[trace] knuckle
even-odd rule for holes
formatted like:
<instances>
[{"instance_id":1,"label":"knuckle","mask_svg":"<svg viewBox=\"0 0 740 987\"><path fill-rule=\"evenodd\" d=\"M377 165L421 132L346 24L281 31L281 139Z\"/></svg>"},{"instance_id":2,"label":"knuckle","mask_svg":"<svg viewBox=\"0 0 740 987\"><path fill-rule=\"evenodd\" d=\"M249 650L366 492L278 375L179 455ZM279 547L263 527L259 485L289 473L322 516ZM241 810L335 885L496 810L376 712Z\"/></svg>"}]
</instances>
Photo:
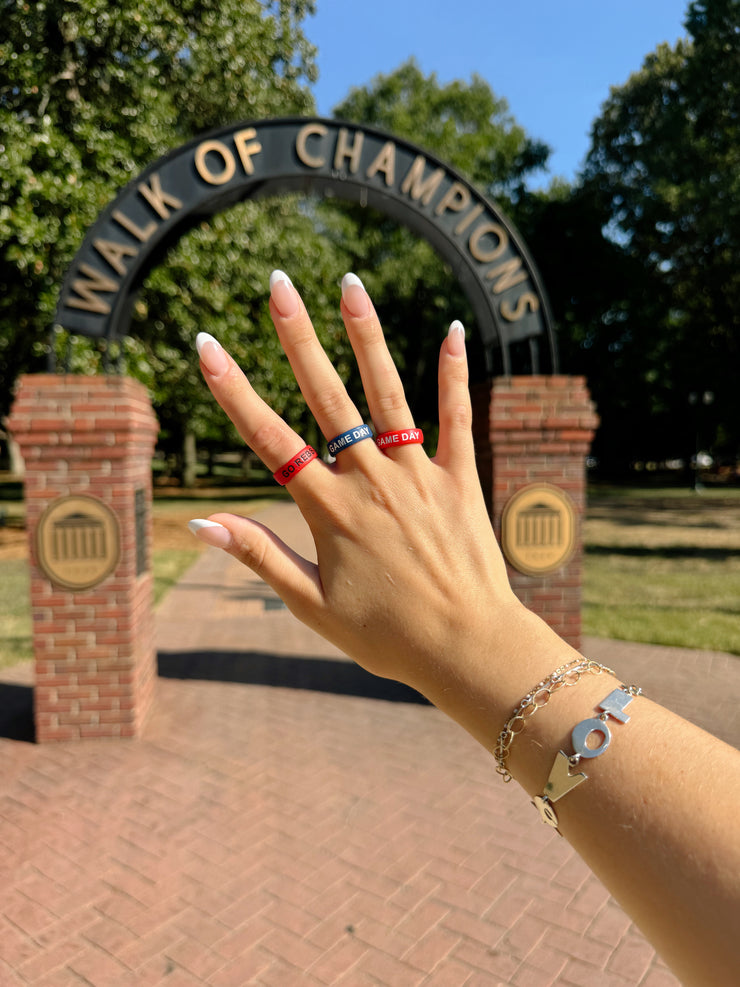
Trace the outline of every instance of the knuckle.
<instances>
[{"instance_id":1,"label":"knuckle","mask_svg":"<svg viewBox=\"0 0 740 987\"><path fill-rule=\"evenodd\" d=\"M356 342L366 347L376 344L383 341L383 334L377 321L372 315L355 321L351 330Z\"/></svg>"},{"instance_id":2,"label":"knuckle","mask_svg":"<svg viewBox=\"0 0 740 987\"><path fill-rule=\"evenodd\" d=\"M297 351L318 346L318 340L315 332L312 326L301 325L292 329L290 337L290 349Z\"/></svg>"},{"instance_id":3,"label":"knuckle","mask_svg":"<svg viewBox=\"0 0 740 987\"><path fill-rule=\"evenodd\" d=\"M392 415L398 412L405 412L407 407L404 391L398 387L378 397L377 403L380 410L385 414Z\"/></svg>"},{"instance_id":4,"label":"knuckle","mask_svg":"<svg viewBox=\"0 0 740 987\"><path fill-rule=\"evenodd\" d=\"M315 403L315 408L317 416L330 420L339 416L346 412L348 399L345 391L343 387L334 387L328 386L316 394Z\"/></svg>"},{"instance_id":5,"label":"knuckle","mask_svg":"<svg viewBox=\"0 0 740 987\"><path fill-rule=\"evenodd\" d=\"M465 431L470 431L472 427L472 410L469 404L459 403L452 408L450 414L450 420L452 427Z\"/></svg>"},{"instance_id":6,"label":"knuckle","mask_svg":"<svg viewBox=\"0 0 740 987\"><path fill-rule=\"evenodd\" d=\"M270 422L262 425L255 429L250 438L248 443L267 464L280 461L285 441L285 431L278 423Z\"/></svg>"},{"instance_id":7,"label":"knuckle","mask_svg":"<svg viewBox=\"0 0 740 987\"><path fill-rule=\"evenodd\" d=\"M252 571L256 574L261 576L265 569L266 555L266 551L264 543L245 540L241 540L239 544L239 556L241 561Z\"/></svg>"}]
</instances>

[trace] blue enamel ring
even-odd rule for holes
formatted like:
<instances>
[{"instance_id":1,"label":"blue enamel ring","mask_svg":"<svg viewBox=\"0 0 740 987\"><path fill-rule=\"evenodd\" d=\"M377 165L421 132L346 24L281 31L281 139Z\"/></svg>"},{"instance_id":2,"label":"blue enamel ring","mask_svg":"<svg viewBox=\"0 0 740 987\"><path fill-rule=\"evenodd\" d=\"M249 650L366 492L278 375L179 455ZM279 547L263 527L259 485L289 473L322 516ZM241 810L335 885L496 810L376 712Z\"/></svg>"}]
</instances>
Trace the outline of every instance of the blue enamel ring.
<instances>
[{"instance_id":1,"label":"blue enamel ring","mask_svg":"<svg viewBox=\"0 0 740 987\"><path fill-rule=\"evenodd\" d=\"M338 435L328 442L328 450L331 456L336 457L338 453L342 451L355 443L368 438L372 438L372 430L369 425L363 424Z\"/></svg>"}]
</instances>

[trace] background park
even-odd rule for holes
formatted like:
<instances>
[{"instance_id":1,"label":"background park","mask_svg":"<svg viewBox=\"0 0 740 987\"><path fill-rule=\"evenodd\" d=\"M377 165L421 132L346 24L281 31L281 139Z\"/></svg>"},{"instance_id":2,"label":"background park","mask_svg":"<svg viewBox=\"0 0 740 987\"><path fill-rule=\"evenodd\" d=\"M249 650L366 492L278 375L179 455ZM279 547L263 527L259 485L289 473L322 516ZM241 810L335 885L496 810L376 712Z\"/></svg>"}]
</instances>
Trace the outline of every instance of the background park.
<instances>
[{"instance_id":1,"label":"background park","mask_svg":"<svg viewBox=\"0 0 740 987\"><path fill-rule=\"evenodd\" d=\"M454 317L473 324L467 301L451 273L427 244L385 216L344 203L292 196L245 202L210 218L181 239L147 280L134 307L131 336L111 354L90 340L51 331L59 286L86 231L120 188L157 157L203 132L239 120L316 113L315 88L322 53L310 43L313 2L121 0L120 4L4 1L0 47L0 418L8 414L19 374L46 370L51 348L59 365L80 373L100 372L110 358L149 389L161 427L155 465L154 566L160 598L198 555L184 522L217 509L253 510L280 494L240 441L202 383L193 354L194 335L204 327L225 343L263 396L311 442L314 432L269 320L265 290L271 269L284 267L301 290L332 360L358 396L357 371L337 313L339 280L348 269L359 274L376 303L430 452L435 446L436 356L441 329ZM548 177L549 146L516 122L504 97L479 75L448 83L412 59L353 87L332 111L335 117L407 137L448 163L500 205L519 228L543 276L558 329L561 372L585 375L601 420L589 463L589 506L585 524L584 633L604 637L740 653L740 332L740 3L736 0L687 3L684 39L646 52L627 80L615 85L592 126L588 156L574 180ZM7 441L0 441L0 667L32 657L21 477Z\"/></svg>"}]
</instances>

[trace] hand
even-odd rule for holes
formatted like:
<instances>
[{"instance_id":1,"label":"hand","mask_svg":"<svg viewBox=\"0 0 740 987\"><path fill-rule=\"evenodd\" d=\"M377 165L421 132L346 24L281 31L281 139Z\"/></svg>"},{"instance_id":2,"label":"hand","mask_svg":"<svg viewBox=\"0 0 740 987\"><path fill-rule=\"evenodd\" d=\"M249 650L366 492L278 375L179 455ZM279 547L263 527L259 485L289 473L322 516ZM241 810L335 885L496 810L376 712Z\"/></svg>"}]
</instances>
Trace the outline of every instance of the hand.
<instances>
[{"instance_id":1,"label":"hand","mask_svg":"<svg viewBox=\"0 0 740 987\"><path fill-rule=\"evenodd\" d=\"M291 479L287 487L305 517L316 543L317 565L300 557L258 522L220 513L210 518L222 527L203 526L198 533L203 539L228 550L273 587L294 614L372 672L408 683L438 703L454 679L457 688L467 666L489 666L515 624L531 618L513 596L483 498L475 467L464 331L456 321L442 344L439 363L439 442L435 458L430 459L419 444L380 450L372 440L361 441L339 452L333 465L315 459ZM270 311L280 339L306 401L327 441L363 421L317 338L299 294L285 275L277 271L271 278ZM350 274L343 279L341 312L359 367L375 432L413 427L413 419L374 308L359 280ZM241 371L214 339L201 333L199 344L202 371L209 387L242 436L273 472L302 450L305 442L258 397ZM524 672L519 672L508 703L526 686Z\"/></svg>"},{"instance_id":2,"label":"hand","mask_svg":"<svg viewBox=\"0 0 740 987\"><path fill-rule=\"evenodd\" d=\"M418 444L380 451L372 440L362 440L339 452L333 465L312 460L287 485L314 535L317 564L300 557L258 522L221 513L196 529L201 538L232 553L271 585L296 615L374 673L407 682L460 723L490 751L513 707L537 681L577 654L513 596L476 477L463 329L455 322L441 348L439 367L439 446L432 460ZM689 985L734 983L739 962L736 929L740 890L740 845L733 816L740 777L737 752L641 696L607 756L589 762L587 780L557 803L559 828ZM304 397L327 440L360 424L362 419L317 340L301 299L287 278L278 272L271 279L271 315ZM198 339L202 370L210 388L249 445L274 472L302 450L305 443L255 393L235 363L209 335ZM584 677L531 717L509 754L508 767L530 796L543 791L558 750L568 745L572 730L620 680L606 675ZM370 300L355 277L343 279L342 315L358 364L376 432L408 428L414 423Z\"/></svg>"}]
</instances>

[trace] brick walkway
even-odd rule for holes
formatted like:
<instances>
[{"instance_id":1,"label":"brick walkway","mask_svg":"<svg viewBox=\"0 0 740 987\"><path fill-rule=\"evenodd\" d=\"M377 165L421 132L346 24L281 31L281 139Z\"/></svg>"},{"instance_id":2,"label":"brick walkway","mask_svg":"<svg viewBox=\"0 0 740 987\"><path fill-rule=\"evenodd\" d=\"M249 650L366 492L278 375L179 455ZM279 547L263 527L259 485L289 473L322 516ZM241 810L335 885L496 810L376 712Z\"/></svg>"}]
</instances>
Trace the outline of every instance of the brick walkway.
<instances>
[{"instance_id":1,"label":"brick walkway","mask_svg":"<svg viewBox=\"0 0 740 987\"><path fill-rule=\"evenodd\" d=\"M677 981L564 841L542 824L516 785L502 786L487 755L461 729L399 688L367 676L291 618L273 594L228 557L208 549L157 613L161 670L155 711L142 740L35 745L27 741L30 664L0 674L0 987L31 983L45 987L183 985L415 985L675 987ZM740 661L729 656L588 640L583 648L646 687L646 691L737 744L740 740ZM306 539L292 507L276 507L261 516L300 545Z\"/></svg>"}]
</instances>

